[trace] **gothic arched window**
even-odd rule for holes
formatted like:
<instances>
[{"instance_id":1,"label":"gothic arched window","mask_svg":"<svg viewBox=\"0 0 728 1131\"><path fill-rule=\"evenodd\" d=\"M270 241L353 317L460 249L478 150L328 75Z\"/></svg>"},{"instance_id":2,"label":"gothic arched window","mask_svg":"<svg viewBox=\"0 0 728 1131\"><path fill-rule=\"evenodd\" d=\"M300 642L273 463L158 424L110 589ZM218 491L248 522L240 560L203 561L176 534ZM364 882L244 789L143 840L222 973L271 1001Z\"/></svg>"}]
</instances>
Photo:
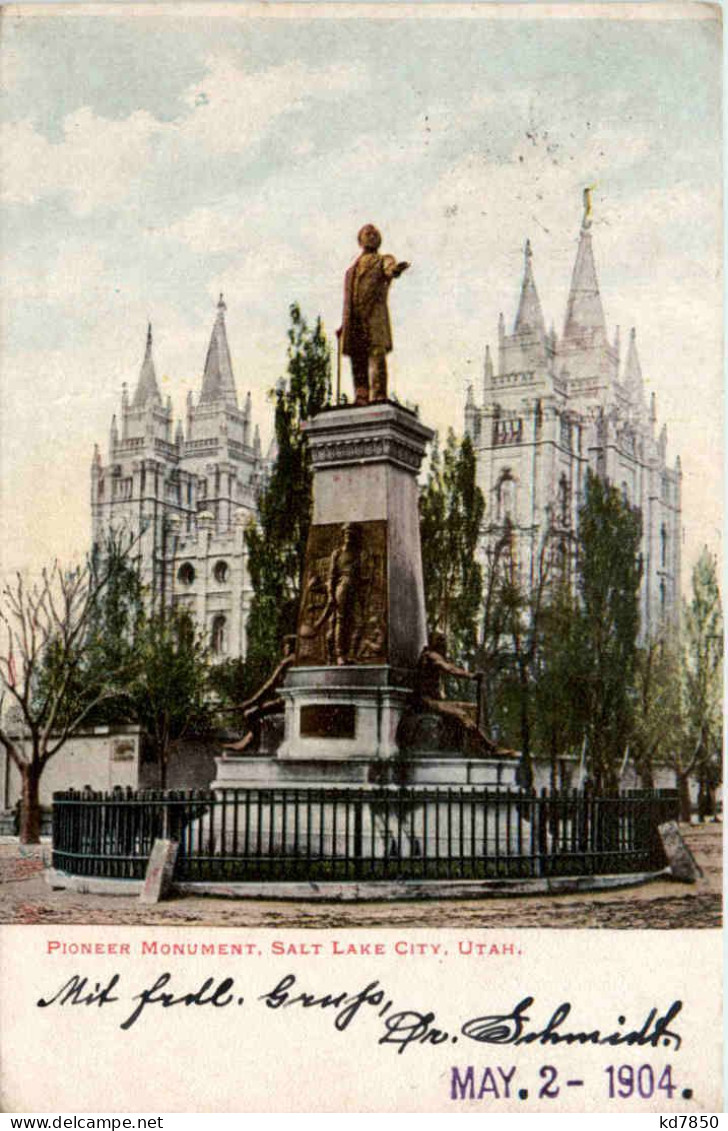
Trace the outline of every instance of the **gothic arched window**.
<instances>
[{"instance_id":1,"label":"gothic arched window","mask_svg":"<svg viewBox=\"0 0 728 1131\"><path fill-rule=\"evenodd\" d=\"M666 569L667 561L667 545L668 539L666 525L663 522L660 532L660 553L661 567Z\"/></svg>"},{"instance_id":2,"label":"gothic arched window","mask_svg":"<svg viewBox=\"0 0 728 1131\"><path fill-rule=\"evenodd\" d=\"M195 581L195 570L193 566L190 562L185 562L180 567L177 575L180 583L189 586Z\"/></svg>"},{"instance_id":3,"label":"gothic arched window","mask_svg":"<svg viewBox=\"0 0 728 1131\"><path fill-rule=\"evenodd\" d=\"M192 614L190 610L181 605L176 605L179 610L179 615L176 622L178 642L180 646L190 648L193 646L195 635L195 629Z\"/></svg>"},{"instance_id":4,"label":"gothic arched window","mask_svg":"<svg viewBox=\"0 0 728 1131\"><path fill-rule=\"evenodd\" d=\"M224 654L226 647L226 617L222 614L217 614L212 621L211 638L211 648L213 653L217 655Z\"/></svg>"},{"instance_id":5,"label":"gothic arched window","mask_svg":"<svg viewBox=\"0 0 728 1131\"><path fill-rule=\"evenodd\" d=\"M516 484L510 468L506 468L500 475L496 489L497 517L499 522L515 521L516 501Z\"/></svg>"},{"instance_id":6,"label":"gothic arched window","mask_svg":"<svg viewBox=\"0 0 728 1131\"><path fill-rule=\"evenodd\" d=\"M557 551L557 556L556 563L558 576L563 581L567 580L569 573L569 550L567 541L564 537L558 540Z\"/></svg>"},{"instance_id":7,"label":"gothic arched window","mask_svg":"<svg viewBox=\"0 0 728 1131\"><path fill-rule=\"evenodd\" d=\"M223 583L228 579L229 568L227 562L221 560L217 562L214 568L214 578L219 583Z\"/></svg>"}]
</instances>

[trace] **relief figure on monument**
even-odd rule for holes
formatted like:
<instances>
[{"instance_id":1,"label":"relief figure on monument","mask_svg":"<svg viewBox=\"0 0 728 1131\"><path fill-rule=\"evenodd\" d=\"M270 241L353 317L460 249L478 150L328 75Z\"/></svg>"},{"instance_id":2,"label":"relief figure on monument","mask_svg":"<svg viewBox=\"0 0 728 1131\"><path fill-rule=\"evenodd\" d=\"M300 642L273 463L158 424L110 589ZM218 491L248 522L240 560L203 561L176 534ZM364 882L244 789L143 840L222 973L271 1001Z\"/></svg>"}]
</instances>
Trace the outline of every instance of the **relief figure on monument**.
<instances>
[{"instance_id":1,"label":"relief figure on monument","mask_svg":"<svg viewBox=\"0 0 728 1131\"><path fill-rule=\"evenodd\" d=\"M351 646L353 642L355 625L358 619L356 606L361 586L361 555L359 531L356 524L347 524L343 527L341 541L331 556L328 584L329 599L324 616L328 616L328 626L326 636L328 663L341 666L349 662Z\"/></svg>"},{"instance_id":2,"label":"relief figure on monument","mask_svg":"<svg viewBox=\"0 0 728 1131\"><path fill-rule=\"evenodd\" d=\"M298 631L298 664L345 665L355 663L382 663L386 658L386 579L385 524L380 522L336 524L312 528Z\"/></svg>"},{"instance_id":3,"label":"relief figure on monument","mask_svg":"<svg viewBox=\"0 0 728 1131\"><path fill-rule=\"evenodd\" d=\"M405 261L398 262L394 256L378 254L382 237L375 225L367 224L358 232L358 242L362 250L360 255L345 274L343 320L339 334L341 352L351 360L356 405L385 401L388 395L386 354L392 350L392 334L387 302L388 293L392 280L400 276L410 265Z\"/></svg>"}]
</instances>

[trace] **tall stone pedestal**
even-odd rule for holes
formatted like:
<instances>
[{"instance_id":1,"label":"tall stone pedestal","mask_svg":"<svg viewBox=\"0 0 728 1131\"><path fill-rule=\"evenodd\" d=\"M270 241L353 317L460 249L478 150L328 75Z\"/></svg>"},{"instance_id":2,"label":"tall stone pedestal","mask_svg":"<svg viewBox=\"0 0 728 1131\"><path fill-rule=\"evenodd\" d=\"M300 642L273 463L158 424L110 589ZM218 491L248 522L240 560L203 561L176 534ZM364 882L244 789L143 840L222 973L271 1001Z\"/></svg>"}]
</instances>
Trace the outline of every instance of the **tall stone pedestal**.
<instances>
[{"instance_id":1,"label":"tall stone pedestal","mask_svg":"<svg viewBox=\"0 0 728 1131\"><path fill-rule=\"evenodd\" d=\"M396 735L399 719L410 701L416 664L427 639L419 530L417 475L432 431L420 423L413 413L389 402L357 408L343 407L323 412L305 426L314 468L314 511L308 546L297 638L296 665L289 671L283 691L286 703L285 736L278 759L335 760L390 758L397 753Z\"/></svg>"}]
</instances>

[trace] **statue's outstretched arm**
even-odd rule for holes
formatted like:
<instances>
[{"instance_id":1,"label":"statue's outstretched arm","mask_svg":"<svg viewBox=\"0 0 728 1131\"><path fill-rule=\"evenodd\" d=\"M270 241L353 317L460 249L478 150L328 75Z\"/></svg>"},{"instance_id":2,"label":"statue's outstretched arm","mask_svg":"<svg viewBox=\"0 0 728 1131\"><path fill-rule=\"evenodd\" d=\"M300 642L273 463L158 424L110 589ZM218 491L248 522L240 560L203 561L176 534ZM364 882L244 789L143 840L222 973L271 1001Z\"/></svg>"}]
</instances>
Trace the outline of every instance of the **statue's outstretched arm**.
<instances>
[{"instance_id":1,"label":"statue's outstretched arm","mask_svg":"<svg viewBox=\"0 0 728 1131\"><path fill-rule=\"evenodd\" d=\"M240 704L224 710L231 712L241 711L245 713L258 707L270 692L275 690L288 668L295 661L295 655L283 657L272 674L249 699Z\"/></svg>"},{"instance_id":2,"label":"statue's outstretched arm","mask_svg":"<svg viewBox=\"0 0 728 1131\"><path fill-rule=\"evenodd\" d=\"M382 257L384 273L387 278L397 278L411 265L407 262L403 261L398 262L394 256L386 255Z\"/></svg>"},{"instance_id":3,"label":"statue's outstretched arm","mask_svg":"<svg viewBox=\"0 0 728 1131\"><path fill-rule=\"evenodd\" d=\"M446 659L439 653L431 650L428 654L430 659L443 673L457 678L477 680L482 676L480 672L471 672L466 669L459 667Z\"/></svg>"}]
</instances>

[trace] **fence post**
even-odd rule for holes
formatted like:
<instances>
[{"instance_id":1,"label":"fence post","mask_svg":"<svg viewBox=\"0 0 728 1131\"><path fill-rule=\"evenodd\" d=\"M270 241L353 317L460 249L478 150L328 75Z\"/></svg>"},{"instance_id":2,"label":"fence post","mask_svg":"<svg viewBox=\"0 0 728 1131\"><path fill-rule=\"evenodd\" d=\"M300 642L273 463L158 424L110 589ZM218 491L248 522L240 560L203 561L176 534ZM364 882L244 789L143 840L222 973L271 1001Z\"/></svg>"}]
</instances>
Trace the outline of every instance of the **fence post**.
<instances>
[{"instance_id":1,"label":"fence post","mask_svg":"<svg viewBox=\"0 0 728 1131\"><path fill-rule=\"evenodd\" d=\"M354 825L353 844L354 866L354 874L357 879L361 877L362 873L363 839L363 816L362 809L363 803L361 794L358 791L354 799Z\"/></svg>"},{"instance_id":2,"label":"fence post","mask_svg":"<svg viewBox=\"0 0 728 1131\"><path fill-rule=\"evenodd\" d=\"M539 871L542 876L549 874L548 863L548 828L549 820L548 791L544 786L541 791L540 797L536 798L537 802L538 822L537 826L538 834Z\"/></svg>"}]
</instances>

